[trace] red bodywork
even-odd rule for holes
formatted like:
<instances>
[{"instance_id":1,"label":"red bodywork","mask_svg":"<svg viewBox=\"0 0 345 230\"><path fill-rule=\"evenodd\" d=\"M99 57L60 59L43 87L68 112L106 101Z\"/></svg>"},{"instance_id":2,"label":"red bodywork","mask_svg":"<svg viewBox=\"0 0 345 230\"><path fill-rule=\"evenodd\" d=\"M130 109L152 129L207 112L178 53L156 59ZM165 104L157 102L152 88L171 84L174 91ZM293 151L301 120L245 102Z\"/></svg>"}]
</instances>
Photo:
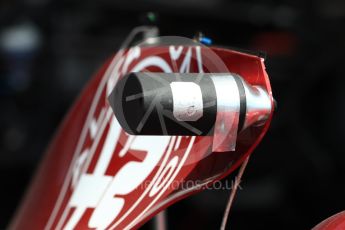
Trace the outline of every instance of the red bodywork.
<instances>
[{"instance_id":1,"label":"red bodywork","mask_svg":"<svg viewBox=\"0 0 345 230\"><path fill-rule=\"evenodd\" d=\"M238 167L255 148L267 131L271 118L262 126L252 126L238 135L236 152L211 153L212 137L137 137L129 136L119 128L116 119L110 111L107 96L115 83L117 77L122 77L124 73L134 71L171 72L224 72L228 71L236 73L243 77L249 84L262 86L272 97L270 84L262 58L256 56L221 48L189 47L182 47L180 54L177 47L146 47L127 51L116 61L105 64L85 88L64 120L48 149L27 194L10 227L12 229L116 229L137 228L161 210L181 199L228 175ZM206 53L213 51L224 63L226 68L215 65ZM172 59L172 50L175 55Z\"/></svg>"},{"instance_id":2,"label":"red bodywork","mask_svg":"<svg viewBox=\"0 0 345 230\"><path fill-rule=\"evenodd\" d=\"M312 229L313 230L341 230L345 229L345 211L344 211L330 217L322 222Z\"/></svg>"}]
</instances>

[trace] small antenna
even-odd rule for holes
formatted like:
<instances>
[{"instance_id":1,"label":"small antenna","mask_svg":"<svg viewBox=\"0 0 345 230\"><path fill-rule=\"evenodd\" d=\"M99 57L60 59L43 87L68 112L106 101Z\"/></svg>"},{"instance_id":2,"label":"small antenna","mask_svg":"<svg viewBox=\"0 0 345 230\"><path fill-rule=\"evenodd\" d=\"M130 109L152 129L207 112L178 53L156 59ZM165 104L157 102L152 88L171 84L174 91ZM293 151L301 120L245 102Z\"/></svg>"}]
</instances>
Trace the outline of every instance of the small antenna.
<instances>
[{"instance_id":1,"label":"small antenna","mask_svg":"<svg viewBox=\"0 0 345 230\"><path fill-rule=\"evenodd\" d=\"M231 192L229 198L226 208L224 212L222 223L220 229L221 230L225 230L225 229L230 211L232 205L238 188L241 181L241 179L245 170L249 160L249 155L244 161L241 166L237 175L235 178L235 182Z\"/></svg>"}]
</instances>

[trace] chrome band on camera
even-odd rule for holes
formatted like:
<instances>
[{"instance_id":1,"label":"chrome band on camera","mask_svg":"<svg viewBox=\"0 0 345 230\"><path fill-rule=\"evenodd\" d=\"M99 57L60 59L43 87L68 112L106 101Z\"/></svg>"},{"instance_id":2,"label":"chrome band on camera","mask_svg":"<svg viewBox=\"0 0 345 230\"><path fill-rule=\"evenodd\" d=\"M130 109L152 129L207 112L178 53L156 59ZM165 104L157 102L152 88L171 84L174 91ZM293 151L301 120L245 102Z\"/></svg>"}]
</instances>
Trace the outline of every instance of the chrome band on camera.
<instances>
[{"instance_id":1,"label":"chrome band on camera","mask_svg":"<svg viewBox=\"0 0 345 230\"><path fill-rule=\"evenodd\" d=\"M240 101L239 90L236 82L234 78L231 74L225 74L222 76L218 74L210 77L214 84L216 90L217 100L217 113L216 120L214 128L214 133L213 138L212 151L215 152L234 151L236 146L237 134L238 130L240 107Z\"/></svg>"},{"instance_id":2,"label":"chrome band on camera","mask_svg":"<svg viewBox=\"0 0 345 230\"><path fill-rule=\"evenodd\" d=\"M258 86L249 86L248 84L244 83L244 87L246 98L246 113L243 127L241 129L243 130L254 124L259 125L263 123L267 120L272 109L271 102L268 94L262 87Z\"/></svg>"}]
</instances>

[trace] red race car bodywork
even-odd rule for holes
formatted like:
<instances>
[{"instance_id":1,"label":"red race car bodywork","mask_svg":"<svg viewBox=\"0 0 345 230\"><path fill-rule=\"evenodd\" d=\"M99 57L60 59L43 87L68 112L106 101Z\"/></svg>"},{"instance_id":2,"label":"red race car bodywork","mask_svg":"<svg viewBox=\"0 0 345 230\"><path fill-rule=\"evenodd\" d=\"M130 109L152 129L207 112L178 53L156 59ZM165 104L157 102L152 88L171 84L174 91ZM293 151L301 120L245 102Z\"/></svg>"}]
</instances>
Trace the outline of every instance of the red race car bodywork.
<instances>
[{"instance_id":1,"label":"red race car bodywork","mask_svg":"<svg viewBox=\"0 0 345 230\"><path fill-rule=\"evenodd\" d=\"M211 153L212 138L207 136L202 137L190 136L130 136L121 129L109 105L107 98L116 83L125 73L142 71L159 72L231 72L241 75L249 84L261 86L270 94L273 109L273 102L269 80L265 68L263 58L223 48L208 48L197 46L158 46L154 47L133 47L103 66L85 88L66 117L45 155L27 194L10 227L12 229L122 229L137 228L161 210L179 200L228 175L240 165L254 149L264 136L269 126L271 117L261 126L253 126L238 134L235 152ZM214 64L209 52L217 55L224 64L221 68Z\"/></svg>"}]
</instances>

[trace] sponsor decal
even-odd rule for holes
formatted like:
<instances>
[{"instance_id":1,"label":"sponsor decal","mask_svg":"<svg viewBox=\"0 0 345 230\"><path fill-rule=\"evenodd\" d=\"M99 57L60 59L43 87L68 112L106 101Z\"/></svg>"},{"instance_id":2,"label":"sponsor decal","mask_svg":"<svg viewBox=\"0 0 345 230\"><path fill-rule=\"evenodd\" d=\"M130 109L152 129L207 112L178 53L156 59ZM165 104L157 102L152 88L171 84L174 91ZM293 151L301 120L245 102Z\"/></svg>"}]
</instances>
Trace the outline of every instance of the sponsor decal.
<instances>
[{"instance_id":1,"label":"sponsor decal","mask_svg":"<svg viewBox=\"0 0 345 230\"><path fill-rule=\"evenodd\" d=\"M86 228L101 229L130 228L143 219L145 215L162 197L181 170L192 149L196 137L148 136L130 136L123 131L112 112L107 99L118 79L128 72L148 71L152 69L164 72L189 72L192 59L196 60L198 71L203 73L200 46L191 47L171 46L164 48L165 52L150 54L140 47L133 47L119 57L116 56L103 77L94 96L72 160L71 165L49 219L46 225L46 229L67 229Z\"/></svg>"}]
</instances>

